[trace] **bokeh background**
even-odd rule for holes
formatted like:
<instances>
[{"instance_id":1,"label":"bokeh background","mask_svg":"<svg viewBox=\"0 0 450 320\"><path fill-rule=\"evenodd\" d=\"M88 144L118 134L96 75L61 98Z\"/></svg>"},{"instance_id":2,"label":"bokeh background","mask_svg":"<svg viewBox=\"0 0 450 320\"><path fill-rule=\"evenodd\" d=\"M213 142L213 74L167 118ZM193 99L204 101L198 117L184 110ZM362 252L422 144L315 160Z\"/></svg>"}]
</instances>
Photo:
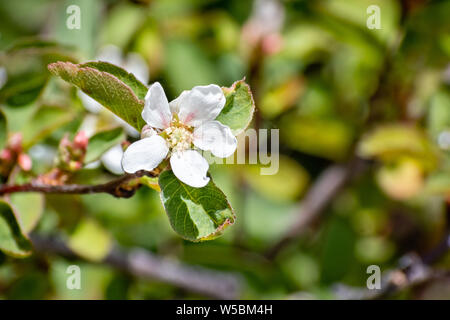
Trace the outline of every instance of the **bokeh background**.
<instances>
[{"instance_id":1,"label":"bokeh background","mask_svg":"<svg viewBox=\"0 0 450 320\"><path fill-rule=\"evenodd\" d=\"M200 243L185 242L171 229L157 192L144 186L131 199L116 199L109 195L29 195L21 201L26 211L40 210L33 234L43 237L55 236L80 250L81 258L41 249L23 260L0 253L0 299L182 299L223 297L191 288L173 277L155 276L150 279L126 272L95 258L112 245L127 250L140 247L154 257L186 268L194 266L199 274L229 275L232 289L224 296L241 299L327 299L365 296L368 265L378 265L382 271L397 270L395 283L398 288L384 297L406 299L450 299L448 240L450 190L450 2L417 0L253 0L144 0L140 1L88 0L22 0L0 2L0 47L3 60L0 96L1 110L7 120L8 133L22 132L26 151L33 160L32 170L18 175L19 182L50 170L59 141L65 133L74 134L91 120L99 127L107 127L114 123L109 115L90 110L74 88L49 74L46 65L57 60L85 62L109 53L137 63L148 83L160 81L170 100L194 86L214 83L226 87L245 76L253 91L256 107L252 129L280 129L279 172L270 176L260 175L260 165L216 165L211 167L212 176L228 197L237 215L237 222L218 239ZM104 163L97 163L77 172L76 181L86 183L111 180L116 177ZM66 287L67 267L73 263L81 267L82 289L70 290ZM70 4L81 8L81 29L68 29L66 24ZM366 24L370 4L381 8L381 29L369 29ZM305 214L314 216L308 223L296 229ZM411 253L424 257L426 266L412 258ZM52 46L38 44L45 40L55 41ZM411 281L411 269L419 281Z\"/></svg>"}]
</instances>

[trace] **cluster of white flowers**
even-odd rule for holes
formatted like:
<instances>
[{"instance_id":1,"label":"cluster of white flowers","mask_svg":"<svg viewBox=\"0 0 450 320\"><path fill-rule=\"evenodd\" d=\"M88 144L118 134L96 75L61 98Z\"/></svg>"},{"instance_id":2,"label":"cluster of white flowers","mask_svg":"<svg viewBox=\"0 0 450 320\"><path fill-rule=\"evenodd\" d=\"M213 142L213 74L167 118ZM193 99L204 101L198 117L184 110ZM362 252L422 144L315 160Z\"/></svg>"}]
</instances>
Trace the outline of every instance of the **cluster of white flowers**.
<instances>
[{"instance_id":1,"label":"cluster of white flowers","mask_svg":"<svg viewBox=\"0 0 450 320\"><path fill-rule=\"evenodd\" d=\"M179 180L193 187L204 187L209 181L207 174L209 166L207 161L195 148L211 152L214 156L225 158L236 152L237 141L230 128L215 120L225 105L225 97L220 87L213 84L206 86L196 86L191 90L185 91L177 98L169 103L161 85L157 81L149 89L145 99L145 105L141 115L147 124L143 129L141 135L142 139L130 145L123 154L122 165L125 172L132 173L141 170L151 170L155 168L165 159L169 156L171 168Z\"/></svg>"}]
</instances>

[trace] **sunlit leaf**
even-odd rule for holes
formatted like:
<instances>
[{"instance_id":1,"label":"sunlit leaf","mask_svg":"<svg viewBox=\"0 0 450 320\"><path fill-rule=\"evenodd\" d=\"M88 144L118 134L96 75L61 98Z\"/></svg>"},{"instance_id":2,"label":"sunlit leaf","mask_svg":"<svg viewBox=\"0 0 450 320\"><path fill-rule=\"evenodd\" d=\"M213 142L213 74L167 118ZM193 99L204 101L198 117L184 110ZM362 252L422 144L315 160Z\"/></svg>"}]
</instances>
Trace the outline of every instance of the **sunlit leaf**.
<instances>
[{"instance_id":1,"label":"sunlit leaf","mask_svg":"<svg viewBox=\"0 0 450 320\"><path fill-rule=\"evenodd\" d=\"M92 261L101 261L109 252L112 245L112 240L109 233L104 228L94 221L90 219L85 219L78 224L75 230L71 235L68 244L71 249L81 256Z\"/></svg>"},{"instance_id":2,"label":"sunlit leaf","mask_svg":"<svg viewBox=\"0 0 450 320\"><path fill-rule=\"evenodd\" d=\"M281 137L286 144L292 148L304 152L330 159L339 160L346 156L351 145L353 134L352 129L342 121L332 119L300 117L295 115L287 115L281 119L281 126L282 130L280 130Z\"/></svg>"},{"instance_id":3,"label":"sunlit leaf","mask_svg":"<svg viewBox=\"0 0 450 320\"><path fill-rule=\"evenodd\" d=\"M94 62L76 65L69 62L59 62L48 65L48 68L53 74L59 76L66 81L76 86L80 89L134 127L139 130L142 128L145 123L141 117L141 113L144 105L144 101L140 99L144 90L141 83L132 75L120 68L104 62ZM137 92L133 92L133 88L138 88Z\"/></svg>"},{"instance_id":4,"label":"sunlit leaf","mask_svg":"<svg viewBox=\"0 0 450 320\"><path fill-rule=\"evenodd\" d=\"M188 240L194 241L207 240L213 239L222 234L223 230L235 222L235 216L231 207L222 191L216 187L212 180L204 188L196 188L186 185L176 178L172 171L168 170L163 172L159 178L159 184L161 188L161 199L168 216L173 229L182 237Z\"/></svg>"},{"instance_id":5,"label":"sunlit leaf","mask_svg":"<svg viewBox=\"0 0 450 320\"><path fill-rule=\"evenodd\" d=\"M415 127L397 124L380 126L364 136L358 147L357 151L361 157L369 158L373 157L385 161L392 161L398 158L407 156L412 157L420 161L424 167L430 169L436 165L436 156L432 146L426 135L419 129Z\"/></svg>"}]
</instances>

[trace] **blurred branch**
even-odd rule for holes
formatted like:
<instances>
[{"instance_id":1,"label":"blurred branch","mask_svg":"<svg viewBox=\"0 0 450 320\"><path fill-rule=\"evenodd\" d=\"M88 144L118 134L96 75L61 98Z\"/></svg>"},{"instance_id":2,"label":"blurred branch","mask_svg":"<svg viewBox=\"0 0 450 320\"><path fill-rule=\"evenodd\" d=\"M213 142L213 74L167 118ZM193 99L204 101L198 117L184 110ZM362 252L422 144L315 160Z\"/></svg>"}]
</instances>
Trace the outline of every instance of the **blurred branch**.
<instances>
[{"instance_id":1,"label":"blurred branch","mask_svg":"<svg viewBox=\"0 0 450 320\"><path fill-rule=\"evenodd\" d=\"M388 298L402 290L434 280L440 279L444 277L450 277L450 271L440 270L433 270L430 265L446 254L450 248L450 233L446 233L446 235L442 241L437 247L424 257L420 257L414 253L410 253L402 257L399 261L399 268L383 273L381 284L381 289L375 289L371 290L364 288L356 288L340 284L335 287L334 293L339 299L350 300L377 299L381 299Z\"/></svg>"},{"instance_id":2,"label":"blurred branch","mask_svg":"<svg viewBox=\"0 0 450 320\"><path fill-rule=\"evenodd\" d=\"M370 290L365 288L357 288L348 286L341 284L335 286L335 294L338 298L347 300L352 299L380 299L387 298L407 288L445 277L450 277L450 271L438 270L432 270L431 265L438 261L448 253L450 249L450 204L446 205L446 220L447 226L441 241L429 252L421 257L415 253L409 253L400 258L397 269L386 271L383 275L381 281L381 289Z\"/></svg>"},{"instance_id":3,"label":"blurred branch","mask_svg":"<svg viewBox=\"0 0 450 320\"><path fill-rule=\"evenodd\" d=\"M297 220L293 223L288 231L283 238L267 251L266 256L269 258L273 258L287 245L294 239L300 235L318 218L333 199L350 179L356 174L360 172L366 167L366 163L361 159L356 157L346 165L337 164L329 167L320 175L314 184L309 190L304 199L299 205Z\"/></svg>"},{"instance_id":4,"label":"blurred branch","mask_svg":"<svg viewBox=\"0 0 450 320\"><path fill-rule=\"evenodd\" d=\"M79 194L102 193L107 193L117 197L129 197L133 195L136 187L129 184L132 180L145 176L154 177L158 176L158 171L142 171L144 170L131 174L126 174L114 180L103 184L93 185L81 185L77 184L57 185L44 184L39 182L34 181L30 183L19 185L0 185L0 195L19 192L37 192L46 193L69 194Z\"/></svg>"},{"instance_id":5,"label":"blurred branch","mask_svg":"<svg viewBox=\"0 0 450 320\"><path fill-rule=\"evenodd\" d=\"M171 259L160 257L144 249L137 248L126 251L122 249L114 248L101 263L123 271L135 277L165 282L180 288L207 296L212 298L223 299L239 299L241 291L241 280L237 275L184 264ZM42 254L52 254L62 256L68 259L83 259L74 252L60 239L53 237L48 237L32 234L30 237L36 251Z\"/></svg>"}]
</instances>

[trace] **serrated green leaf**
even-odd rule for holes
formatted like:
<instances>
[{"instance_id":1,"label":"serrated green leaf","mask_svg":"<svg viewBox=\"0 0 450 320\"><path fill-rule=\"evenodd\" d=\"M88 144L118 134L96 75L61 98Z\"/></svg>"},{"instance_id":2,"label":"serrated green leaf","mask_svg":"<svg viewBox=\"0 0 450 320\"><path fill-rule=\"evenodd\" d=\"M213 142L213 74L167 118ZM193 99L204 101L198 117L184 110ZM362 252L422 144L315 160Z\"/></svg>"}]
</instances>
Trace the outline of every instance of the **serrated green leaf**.
<instances>
[{"instance_id":1,"label":"serrated green leaf","mask_svg":"<svg viewBox=\"0 0 450 320\"><path fill-rule=\"evenodd\" d=\"M32 247L31 243L22 232L21 227L17 220L17 217L11 206L6 202L0 199L0 250L9 255L16 257L24 257L28 256L31 252Z\"/></svg>"},{"instance_id":2,"label":"serrated green leaf","mask_svg":"<svg viewBox=\"0 0 450 320\"><path fill-rule=\"evenodd\" d=\"M212 180L204 188L195 188L187 185L178 180L171 170L162 172L159 178L159 183L161 190L161 199L170 221L172 227L182 238L192 241L211 240L222 234L223 230L235 222L235 215L226 197L220 189L216 187Z\"/></svg>"},{"instance_id":3,"label":"serrated green leaf","mask_svg":"<svg viewBox=\"0 0 450 320\"><path fill-rule=\"evenodd\" d=\"M114 129L102 131L97 133L89 139L89 143L87 149L85 160L85 164L96 160L101 157L102 154L112 147L117 144L124 139L123 129L119 127Z\"/></svg>"},{"instance_id":4,"label":"serrated green leaf","mask_svg":"<svg viewBox=\"0 0 450 320\"><path fill-rule=\"evenodd\" d=\"M127 83L131 83L134 77L121 68L105 63L94 63L80 64L76 65L69 62L59 62L48 65L48 68L51 73L76 86L128 123L140 131L145 124L141 116L141 113L145 102L139 98L138 94L142 97L142 87L137 94ZM136 87L140 87L137 80L133 85ZM100 70L109 70L107 72Z\"/></svg>"},{"instance_id":5,"label":"serrated green leaf","mask_svg":"<svg viewBox=\"0 0 450 320\"><path fill-rule=\"evenodd\" d=\"M250 87L246 84L244 80L238 80L229 88L223 88L223 91L226 98L226 104L216 119L221 122L221 123L230 127L234 135L237 135L246 129L252 119L255 105Z\"/></svg>"},{"instance_id":6,"label":"serrated green leaf","mask_svg":"<svg viewBox=\"0 0 450 320\"><path fill-rule=\"evenodd\" d=\"M41 217L44 209L44 196L39 193L15 193L10 195L10 203L14 208L17 214L20 218L20 224L24 233L27 234L35 228Z\"/></svg>"}]
</instances>

